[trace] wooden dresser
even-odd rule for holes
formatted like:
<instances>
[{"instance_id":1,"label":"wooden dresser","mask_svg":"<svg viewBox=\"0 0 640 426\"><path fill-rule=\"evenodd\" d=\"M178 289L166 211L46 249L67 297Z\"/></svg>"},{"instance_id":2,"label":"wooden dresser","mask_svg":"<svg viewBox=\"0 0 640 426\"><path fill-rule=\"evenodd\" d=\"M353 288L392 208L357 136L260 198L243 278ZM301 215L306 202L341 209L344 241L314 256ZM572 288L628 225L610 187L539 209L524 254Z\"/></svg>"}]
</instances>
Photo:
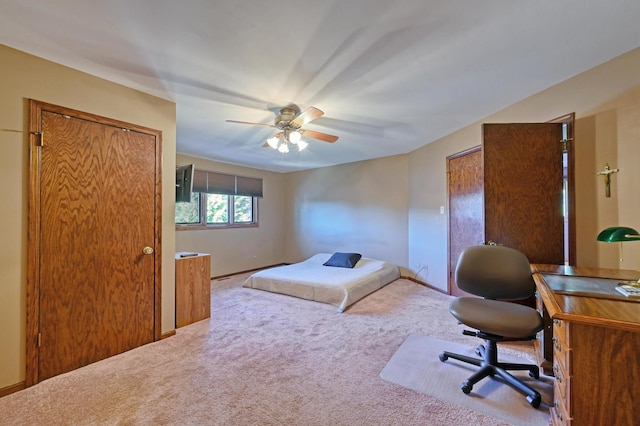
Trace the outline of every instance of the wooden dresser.
<instances>
[{"instance_id":1,"label":"wooden dresser","mask_svg":"<svg viewBox=\"0 0 640 426\"><path fill-rule=\"evenodd\" d=\"M551 409L551 425L632 425L640 423L640 401L638 394L640 383L640 302L602 294L592 297L588 293L574 292L571 286L571 280L580 277L580 283L588 285L591 279L595 285L604 285L600 278L613 278L621 280L637 279L638 272L548 265L533 265L539 303L550 323L543 331L544 335L538 340L537 349L540 360L551 364L555 376L554 389L554 405ZM566 288L558 289L557 283L566 279ZM555 287L548 283L553 279Z\"/></svg>"},{"instance_id":2,"label":"wooden dresser","mask_svg":"<svg viewBox=\"0 0 640 426\"><path fill-rule=\"evenodd\" d=\"M210 317L210 286L211 282L210 263L210 254L200 253L189 256L190 253L180 252L175 255L175 284L176 292L175 297L176 327L181 327Z\"/></svg>"}]
</instances>

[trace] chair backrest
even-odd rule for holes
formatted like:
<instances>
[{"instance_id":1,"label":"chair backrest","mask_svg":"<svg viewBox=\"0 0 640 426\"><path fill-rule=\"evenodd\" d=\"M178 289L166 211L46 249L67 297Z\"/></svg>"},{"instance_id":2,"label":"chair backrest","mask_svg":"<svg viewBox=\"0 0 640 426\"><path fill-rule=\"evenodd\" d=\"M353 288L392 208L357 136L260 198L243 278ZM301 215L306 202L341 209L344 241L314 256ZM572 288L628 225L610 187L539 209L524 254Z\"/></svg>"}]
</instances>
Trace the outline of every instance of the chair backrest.
<instances>
[{"instance_id":1,"label":"chair backrest","mask_svg":"<svg viewBox=\"0 0 640 426\"><path fill-rule=\"evenodd\" d=\"M462 252L458 260L455 273L455 278L458 288L474 295L490 299L514 300L527 298L532 295L535 290L535 283L532 277L530 263L524 254L514 249L502 246L487 245L469 247Z\"/></svg>"}]
</instances>

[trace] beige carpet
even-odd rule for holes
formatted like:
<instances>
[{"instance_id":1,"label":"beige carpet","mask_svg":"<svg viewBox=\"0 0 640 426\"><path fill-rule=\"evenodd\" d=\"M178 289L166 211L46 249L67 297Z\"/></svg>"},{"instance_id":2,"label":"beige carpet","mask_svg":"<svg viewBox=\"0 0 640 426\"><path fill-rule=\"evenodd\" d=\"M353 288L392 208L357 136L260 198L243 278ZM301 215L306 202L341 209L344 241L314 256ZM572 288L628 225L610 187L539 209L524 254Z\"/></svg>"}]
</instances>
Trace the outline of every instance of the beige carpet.
<instances>
[{"instance_id":1,"label":"beige carpet","mask_svg":"<svg viewBox=\"0 0 640 426\"><path fill-rule=\"evenodd\" d=\"M460 384L476 371L477 367L451 359L444 363L439 360L438 355L444 350L474 357L475 346L469 346L414 334L410 334L379 375L384 379L397 384L440 399L499 418L511 424L530 425L547 425L549 420L549 408L553 401L553 379L542 375L539 381L530 378L527 372L512 372L518 377L542 394L542 404L537 410L530 406L523 395L499 380L487 378L475 385L468 396L460 390ZM501 356L499 348L499 360L505 362L528 363L528 360L512 356Z\"/></svg>"},{"instance_id":2,"label":"beige carpet","mask_svg":"<svg viewBox=\"0 0 640 426\"><path fill-rule=\"evenodd\" d=\"M497 412L486 414L388 382L378 375L409 335L416 334L471 345L477 340L461 334L461 328L447 311L450 297L403 279L398 280L358 302L343 313L337 313L334 306L241 287L245 274L233 278L212 282L211 318L179 329L176 335L47 380L22 391L0 398L0 425L350 425L504 425ZM516 355L531 357L531 345L511 345L505 350Z\"/></svg>"}]
</instances>

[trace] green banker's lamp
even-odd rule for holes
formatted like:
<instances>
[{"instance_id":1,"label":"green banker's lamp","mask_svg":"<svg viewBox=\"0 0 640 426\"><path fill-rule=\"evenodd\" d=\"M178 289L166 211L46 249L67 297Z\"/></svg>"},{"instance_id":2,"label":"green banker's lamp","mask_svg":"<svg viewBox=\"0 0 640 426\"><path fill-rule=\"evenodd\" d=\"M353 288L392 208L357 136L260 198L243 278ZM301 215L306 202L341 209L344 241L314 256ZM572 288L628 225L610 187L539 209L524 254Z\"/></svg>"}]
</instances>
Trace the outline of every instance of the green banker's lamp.
<instances>
[{"instance_id":1,"label":"green banker's lamp","mask_svg":"<svg viewBox=\"0 0 640 426\"><path fill-rule=\"evenodd\" d=\"M597 237L597 241L606 242L618 242L620 243L630 241L640 241L640 234L635 229L627 227L609 227L599 233ZM640 286L640 277L636 283L636 284ZM622 249L622 243L621 245L621 251Z\"/></svg>"}]
</instances>

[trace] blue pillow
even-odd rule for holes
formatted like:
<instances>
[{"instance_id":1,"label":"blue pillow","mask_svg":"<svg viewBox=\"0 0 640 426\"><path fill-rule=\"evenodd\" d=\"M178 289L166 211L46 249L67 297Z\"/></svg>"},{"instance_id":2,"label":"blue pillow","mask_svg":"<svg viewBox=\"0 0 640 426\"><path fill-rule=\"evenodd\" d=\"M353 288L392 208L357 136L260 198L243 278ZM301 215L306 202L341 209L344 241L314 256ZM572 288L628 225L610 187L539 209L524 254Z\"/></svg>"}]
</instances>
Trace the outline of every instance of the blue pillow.
<instances>
[{"instance_id":1,"label":"blue pillow","mask_svg":"<svg viewBox=\"0 0 640 426\"><path fill-rule=\"evenodd\" d=\"M356 253L344 253L336 252L322 265L327 266L350 268L353 268L360 259L362 254Z\"/></svg>"}]
</instances>

